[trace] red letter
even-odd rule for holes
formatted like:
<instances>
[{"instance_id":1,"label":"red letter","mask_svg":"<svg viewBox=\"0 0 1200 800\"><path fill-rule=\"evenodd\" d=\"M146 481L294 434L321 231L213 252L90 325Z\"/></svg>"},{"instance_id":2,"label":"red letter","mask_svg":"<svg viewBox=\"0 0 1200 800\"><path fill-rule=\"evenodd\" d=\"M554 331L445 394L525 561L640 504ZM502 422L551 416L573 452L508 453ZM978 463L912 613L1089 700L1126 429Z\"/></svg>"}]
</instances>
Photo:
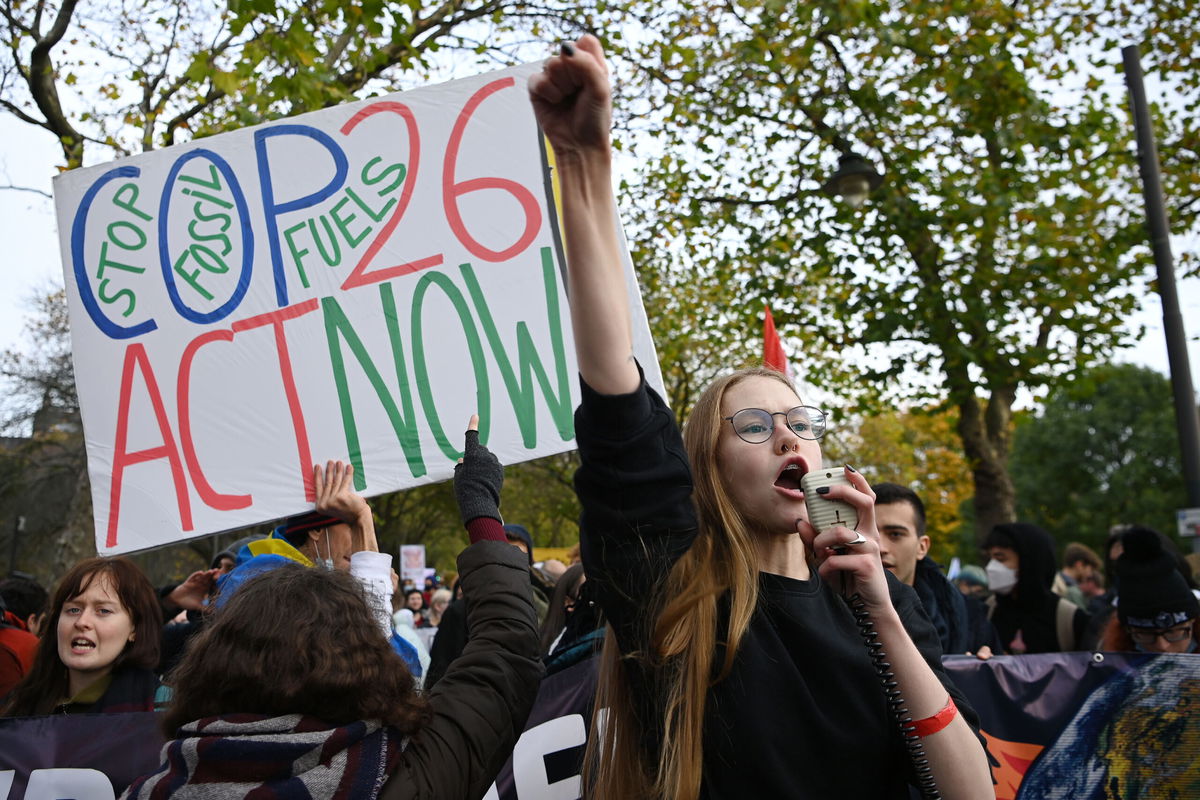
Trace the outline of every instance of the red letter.
<instances>
[{"instance_id":1,"label":"red letter","mask_svg":"<svg viewBox=\"0 0 1200 800\"><path fill-rule=\"evenodd\" d=\"M190 509L190 500L183 469L156 381L143 345L135 342L127 348L120 389L106 545L110 548L116 546L123 473L126 467L163 458L168 459L176 492L182 530L190 531L193 527ZM129 408L135 367L141 370L163 442L161 446L134 452L127 452Z\"/></svg>"},{"instance_id":2,"label":"red letter","mask_svg":"<svg viewBox=\"0 0 1200 800\"><path fill-rule=\"evenodd\" d=\"M306 497L309 502L315 502L316 498L312 472L313 466L302 409L294 379L288 347L282 324L287 320L297 318L318 308L318 300L314 298L304 302L233 323L232 328L235 333L267 325L273 325L282 380L294 428L301 473Z\"/></svg>"},{"instance_id":3,"label":"red letter","mask_svg":"<svg viewBox=\"0 0 1200 800\"><path fill-rule=\"evenodd\" d=\"M195 355L199 348L212 341L233 341L233 331L215 330L201 335L188 344L180 359L177 383L177 397L180 438L184 456L194 484L203 502L212 508L220 510L233 510L249 507L252 503L252 496L248 494L243 495L223 494L216 492L209 483L201 468L195 450L190 428L190 372Z\"/></svg>"}]
</instances>

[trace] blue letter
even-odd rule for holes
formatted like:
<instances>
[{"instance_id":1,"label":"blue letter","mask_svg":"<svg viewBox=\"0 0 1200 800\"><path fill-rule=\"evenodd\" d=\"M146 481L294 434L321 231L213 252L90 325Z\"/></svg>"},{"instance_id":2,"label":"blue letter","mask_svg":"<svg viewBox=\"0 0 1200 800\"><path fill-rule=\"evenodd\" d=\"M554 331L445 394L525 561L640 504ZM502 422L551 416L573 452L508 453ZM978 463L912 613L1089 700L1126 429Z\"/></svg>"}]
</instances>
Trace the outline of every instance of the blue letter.
<instances>
[{"instance_id":1,"label":"blue letter","mask_svg":"<svg viewBox=\"0 0 1200 800\"><path fill-rule=\"evenodd\" d=\"M274 273L278 306L282 308L289 304L280 243L277 218L283 214L313 206L328 198L344 185L348 170L348 160L339 145L327 134L320 130L304 125L286 124L256 131L254 136L269 245ZM310 195L276 205L266 144L268 138L286 135L307 136L322 144L334 158L335 174L332 180L322 189Z\"/></svg>"}]
</instances>

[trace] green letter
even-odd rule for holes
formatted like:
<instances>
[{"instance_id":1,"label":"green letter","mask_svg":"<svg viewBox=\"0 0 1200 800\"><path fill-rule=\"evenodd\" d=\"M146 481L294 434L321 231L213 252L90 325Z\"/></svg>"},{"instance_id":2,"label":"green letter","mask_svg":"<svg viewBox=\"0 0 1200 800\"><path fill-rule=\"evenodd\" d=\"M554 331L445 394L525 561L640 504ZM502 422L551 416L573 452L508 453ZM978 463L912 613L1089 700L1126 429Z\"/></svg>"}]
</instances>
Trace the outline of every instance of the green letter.
<instances>
[{"instance_id":1,"label":"green letter","mask_svg":"<svg viewBox=\"0 0 1200 800\"><path fill-rule=\"evenodd\" d=\"M560 436L565 442L573 437L573 404L571 400L555 275L555 265L550 248L544 247L541 252L550 337L556 371L557 395L553 393L547 374L525 322L519 322L516 329L520 378L519 384L473 270L469 264L459 265L509 394L526 448L533 449L537 441L534 389L530 373L535 375Z\"/></svg>"},{"instance_id":2,"label":"green letter","mask_svg":"<svg viewBox=\"0 0 1200 800\"><path fill-rule=\"evenodd\" d=\"M490 386L482 346L463 295L446 275L430 270L424 274L415 288L412 300L412 338L414 373L422 403L432 431L441 451L453 461L464 455L447 437L440 423L430 385L428 371L424 354L421 315L424 296L430 285L436 283L443 291L454 306L461 322L470 353L475 375L477 395L477 408L480 418L479 436L481 442L486 444L490 425Z\"/></svg>"},{"instance_id":3,"label":"green letter","mask_svg":"<svg viewBox=\"0 0 1200 800\"><path fill-rule=\"evenodd\" d=\"M321 298L328 344L350 458L355 470L355 487L361 491L367 486L360 445L339 337L339 332L365 373L389 418L404 453L411 474L416 478L426 474L407 374L403 360L402 345L396 325L395 303L390 285L383 282L379 287L393 353L403 414L402 414L366 350L337 301L332 297Z\"/></svg>"}]
</instances>

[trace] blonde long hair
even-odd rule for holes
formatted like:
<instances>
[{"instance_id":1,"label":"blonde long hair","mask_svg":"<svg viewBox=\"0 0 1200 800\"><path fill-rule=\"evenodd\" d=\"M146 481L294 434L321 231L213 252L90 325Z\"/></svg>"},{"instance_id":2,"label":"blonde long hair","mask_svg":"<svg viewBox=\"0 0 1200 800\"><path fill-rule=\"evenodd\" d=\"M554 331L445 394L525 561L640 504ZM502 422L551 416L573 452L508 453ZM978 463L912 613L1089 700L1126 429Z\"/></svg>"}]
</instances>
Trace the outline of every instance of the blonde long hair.
<instances>
[{"instance_id":1,"label":"blonde long hair","mask_svg":"<svg viewBox=\"0 0 1200 800\"><path fill-rule=\"evenodd\" d=\"M790 381L779 372L758 367L738 371L714 381L701 395L684 426L683 436L692 471L699 528L694 544L675 563L647 609L655 616L647 652L620 654L611 626L604 641L594 709L608 709L604 720L594 713L585 762L585 784L594 798L652 798L656 800L694 800L699 793L703 771L702 735L705 704L709 688L729 674L742 637L748 628L758 600L758 560L748 523L728 495L716 451L723 423L721 407L725 392L748 378L761 377L778 380L796 391ZM641 668L652 680L652 688L663 692L665 700L661 731L647 731L632 705L628 670ZM718 665L718 602L727 596L730 611L723 658ZM656 737L657 757L644 751L648 733Z\"/></svg>"}]
</instances>

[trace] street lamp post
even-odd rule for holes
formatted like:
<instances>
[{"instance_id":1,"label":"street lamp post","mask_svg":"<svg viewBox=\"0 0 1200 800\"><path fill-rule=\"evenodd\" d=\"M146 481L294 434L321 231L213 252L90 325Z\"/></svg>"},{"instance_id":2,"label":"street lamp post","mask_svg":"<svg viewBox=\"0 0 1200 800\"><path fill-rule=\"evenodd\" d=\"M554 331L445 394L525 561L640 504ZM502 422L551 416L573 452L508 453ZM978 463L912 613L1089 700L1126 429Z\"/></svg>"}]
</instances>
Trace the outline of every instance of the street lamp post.
<instances>
[{"instance_id":1,"label":"street lamp post","mask_svg":"<svg viewBox=\"0 0 1200 800\"><path fill-rule=\"evenodd\" d=\"M1175 277L1156 146L1145 91L1138 47L1132 44L1122 49L1125 73L1131 100L1138 144L1139 166L1147 212L1147 224L1158 277L1158 288L1162 303L1162 308L1187 500L1192 509L1200 508L1200 429L1191 377L1186 340L1175 282ZM1200 536L1193 540L1193 550L1200 552Z\"/></svg>"},{"instance_id":2,"label":"street lamp post","mask_svg":"<svg viewBox=\"0 0 1200 800\"><path fill-rule=\"evenodd\" d=\"M852 150L839 156L838 170L830 177L822 187L823 192L833 197L840 197L853 208L861 207L871 192L882 184L884 178L875 169L870 160Z\"/></svg>"}]
</instances>

